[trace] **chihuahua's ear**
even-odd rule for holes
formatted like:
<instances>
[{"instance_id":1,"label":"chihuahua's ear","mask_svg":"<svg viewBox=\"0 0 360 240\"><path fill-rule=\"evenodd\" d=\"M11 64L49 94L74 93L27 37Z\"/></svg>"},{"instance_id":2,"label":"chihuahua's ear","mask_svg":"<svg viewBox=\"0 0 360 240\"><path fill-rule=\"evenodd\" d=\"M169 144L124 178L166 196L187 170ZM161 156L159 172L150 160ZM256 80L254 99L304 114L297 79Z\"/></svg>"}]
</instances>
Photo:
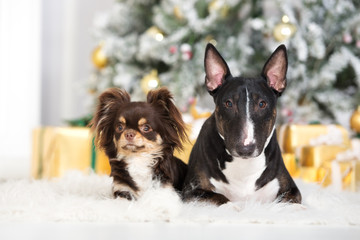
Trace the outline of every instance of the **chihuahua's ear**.
<instances>
[{"instance_id":1,"label":"chihuahua's ear","mask_svg":"<svg viewBox=\"0 0 360 240\"><path fill-rule=\"evenodd\" d=\"M169 90L165 87L163 87L161 88L149 91L147 95L147 101L148 103L158 105L162 107L168 112L170 107L174 105L172 101L173 99L173 97Z\"/></svg>"},{"instance_id":2,"label":"chihuahua's ear","mask_svg":"<svg viewBox=\"0 0 360 240\"><path fill-rule=\"evenodd\" d=\"M171 143L171 148L177 148L182 149L182 145L181 141L187 141L188 138L186 132L186 125L183 121L181 114L173 102L173 96L167 88L163 87L162 88L150 91L147 96L147 103L154 105L159 112L159 116L162 118L163 124L166 134L162 137L166 138L164 142Z\"/></svg>"},{"instance_id":3,"label":"chihuahua's ear","mask_svg":"<svg viewBox=\"0 0 360 240\"><path fill-rule=\"evenodd\" d=\"M280 94L285 90L286 86L286 76L288 63L286 47L284 45L280 45L272 54L265 64L262 71L262 76L266 78L267 82L268 85L274 90Z\"/></svg>"},{"instance_id":4,"label":"chihuahua's ear","mask_svg":"<svg viewBox=\"0 0 360 240\"><path fill-rule=\"evenodd\" d=\"M100 107L104 104L112 104L116 103L120 104L125 103L129 103L130 101L130 96L126 91L119 88L109 88L99 96L99 101Z\"/></svg>"},{"instance_id":5,"label":"chihuahua's ear","mask_svg":"<svg viewBox=\"0 0 360 240\"><path fill-rule=\"evenodd\" d=\"M213 94L215 90L219 88L225 81L226 77L231 74L227 64L220 54L213 45L209 43L206 48L205 52L205 56L204 63L206 76L205 79L205 83L207 88L211 95L212 94Z\"/></svg>"},{"instance_id":6,"label":"chihuahua's ear","mask_svg":"<svg viewBox=\"0 0 360 240\"><path fill-rule=\"evenodd\" d=\"M93 118L90 124L93 130L96 134L96 143L100 148L104 148L109 145L113 140L114 128L114 123L118 111L122 104L130 102L130 95L125 91L118 88L110 88L101 94L98 99L98 104Z\"/></svg>"}]
</instances>

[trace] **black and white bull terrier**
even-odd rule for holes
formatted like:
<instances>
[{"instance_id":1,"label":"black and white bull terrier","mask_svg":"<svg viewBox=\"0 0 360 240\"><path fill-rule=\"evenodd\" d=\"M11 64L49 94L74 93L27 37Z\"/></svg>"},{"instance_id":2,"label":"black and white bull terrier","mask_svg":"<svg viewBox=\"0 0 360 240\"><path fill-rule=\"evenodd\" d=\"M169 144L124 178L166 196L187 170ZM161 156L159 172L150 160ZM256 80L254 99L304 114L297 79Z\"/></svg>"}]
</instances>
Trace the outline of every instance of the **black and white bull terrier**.
<instances>
[{"instance_id":1,"label":"black and white bull terrier","mask_svg":"<svg viewBox=\"0 0 360 240\"><path fill-rule=\"evenodd\" d=\"M219 205L229 202L244 201L254 199L263 202L277 201L282 202L301 203L301 194L285 167L277 140L275 126L277 112L276 107L277 100L286 87L287 57L286 47L282 45L277 48L264 65L261 76L253 78L241 77L233 77L226 62L213 45L208 44L205 53L205 68L206 76L205 81L208 92L213 96L215 104L215 110L203 125L196 142L192 150L189 161L188 173L186 177L182 194L185 201L197 199L212 202Z\"/></svg>"}]
</instances>

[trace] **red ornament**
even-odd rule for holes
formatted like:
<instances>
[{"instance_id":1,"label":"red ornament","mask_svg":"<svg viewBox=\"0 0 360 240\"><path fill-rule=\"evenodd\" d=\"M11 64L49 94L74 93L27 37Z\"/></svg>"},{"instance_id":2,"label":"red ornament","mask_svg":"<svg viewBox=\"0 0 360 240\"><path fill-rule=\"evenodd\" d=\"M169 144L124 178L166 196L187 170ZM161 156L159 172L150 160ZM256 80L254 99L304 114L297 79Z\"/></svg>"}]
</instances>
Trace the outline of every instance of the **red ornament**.
<instances>
[{"instance_id":1,"label":"red ornament","mask_svg":"<svg viewBox=\"0 0 360 240\"><path fill-rule=\"evenodd\" d=\"M191 59L193 55L192 50L192 48L190 44L185 43L181 45L182 60L187 61Z\"/></svg>"},{"instance_id":2,"label":"red ornament","mask_svg":"<svg viewBox=\"0 0 360 240\"><path fill-rule=\"evenodd\" d=\"M178 49L177 50L177 46L173 45L174 46L170 46L169 51L172 55L173 54L177 53Z\"/></svg>"}]
</instances>

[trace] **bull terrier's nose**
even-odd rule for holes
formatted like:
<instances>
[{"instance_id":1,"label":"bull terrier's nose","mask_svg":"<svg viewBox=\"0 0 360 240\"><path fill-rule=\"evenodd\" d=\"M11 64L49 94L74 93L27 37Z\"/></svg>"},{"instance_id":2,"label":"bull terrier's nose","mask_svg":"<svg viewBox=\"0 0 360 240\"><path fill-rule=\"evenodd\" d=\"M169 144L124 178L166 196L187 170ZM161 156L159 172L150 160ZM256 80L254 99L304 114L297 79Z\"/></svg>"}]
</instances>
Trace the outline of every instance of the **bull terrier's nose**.
<instances>
[{"instance_id":1,"label":"bull terrier's nose","mask_svg":"<svg viewBox=\"0 0 360 240\"><path fill-rule=\"evenodd\" d=\"M253 143L245 145L239 144L236 146L236 151L240 157L250 157L254 152L256 147L257 146Z\"/></svg>"}]
</instances>

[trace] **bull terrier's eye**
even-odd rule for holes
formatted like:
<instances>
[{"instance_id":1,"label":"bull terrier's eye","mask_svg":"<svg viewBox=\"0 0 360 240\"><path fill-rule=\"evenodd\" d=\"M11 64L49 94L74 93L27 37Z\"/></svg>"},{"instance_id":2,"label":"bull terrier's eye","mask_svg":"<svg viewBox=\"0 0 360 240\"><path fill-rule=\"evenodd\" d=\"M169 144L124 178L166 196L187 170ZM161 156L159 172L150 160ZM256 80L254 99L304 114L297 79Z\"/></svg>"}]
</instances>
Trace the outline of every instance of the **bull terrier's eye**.
<instances>
[{"instance_id":1,"label":"bull terrier's eye","mask_svg":"<svg viewBox=\"0 0 360 240\"><path fill-rule=\"evenodd\" d=\"M225 105L227 108L231 108L233 105L233 104L231 100L227 100L225 103Z\"/></svg>"},{"instance_id":2,"label":"bull terrier's eye","mask_svg":"<svg viewBox=\"0 0 360 240\"><path fill-rule=\"evenodd\" d=\"M264 109L266 107L267 103L264 101L260 101L259 103L259 107L262 109Z\"/></svg>"}]
</instances>

